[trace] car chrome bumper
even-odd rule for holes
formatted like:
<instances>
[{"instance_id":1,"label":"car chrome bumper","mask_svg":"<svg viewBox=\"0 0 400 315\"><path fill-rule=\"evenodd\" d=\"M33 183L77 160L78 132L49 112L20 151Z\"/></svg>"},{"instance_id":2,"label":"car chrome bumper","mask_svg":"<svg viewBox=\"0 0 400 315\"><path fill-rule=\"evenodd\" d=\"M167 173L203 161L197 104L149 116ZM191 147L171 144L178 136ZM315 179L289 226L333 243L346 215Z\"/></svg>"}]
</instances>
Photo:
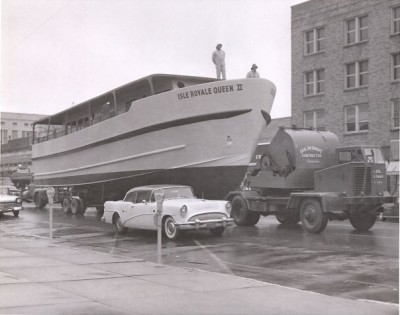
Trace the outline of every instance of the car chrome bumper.
<instances>
[{"instance_id":1,"label":"car chrome bumper","mask_svg":"<svg viewBox=\"0 0 400 315\"><path fill-rule=\"evenodd\" d=\"M196 219L195 221L191 221L183 223L175 223L175 225L178 229L182 230L189 229L207 229L219 227L224 227L233 225L234 220L230 218L226 218L222 219L216 219L202 220Z\"/></svg>"},{"instance_id":2,"label":"car chrome bumper","mask_svg":"<svg viewBox=\"0 0 400 315\"><path fill-rule=\"evenodd\" d=\"M0 208L0 213L10 212L14 211L18 211L23 210L23 207L21 206L17 207L12 207Z\"/></svg>"}]
</instances>

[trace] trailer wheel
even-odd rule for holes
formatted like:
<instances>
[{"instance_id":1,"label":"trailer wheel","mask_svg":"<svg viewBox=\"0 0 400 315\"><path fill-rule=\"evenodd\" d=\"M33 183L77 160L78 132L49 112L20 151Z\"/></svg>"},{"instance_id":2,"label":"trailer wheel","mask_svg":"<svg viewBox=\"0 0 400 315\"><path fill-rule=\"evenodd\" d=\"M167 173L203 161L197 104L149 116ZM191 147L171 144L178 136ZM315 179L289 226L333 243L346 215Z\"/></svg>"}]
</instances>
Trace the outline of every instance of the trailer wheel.
<instances>
[{"instance_id":1,"label":"trailer wheel","mask_svg":"<svg viewBox=\"0 0 400 315\"><path fill-rule=\"evenodd\" d=\"M71 212L71 200L68 198L64 198L62 201L62 207L65 214L70 214Z\"/></svg>"},{"instance_id":2,"label":"trailer wheel","mask_svg":"<svg viewBox=\"0 0 400 315\"><path fill-rule=\"evenodd\" d=\"M96 206L97 215L100 216L102 216L104 213L104 206Z\"/></svg>"},{"instance_id":3,"label":"trailer wheel","mask_svg":"<svg viewBox=\"0 0 400 315\"><path fill-rule=\"evenodd\" d=\"M84 215L87 208L87 205L84 200L80 199L79 198L80 204L80 210L79 214L82 215Z\"/></svg>"},{"instance_id":4,"label":"trailer wheel","mask_svg":"<svg viewBox=\"0 0 400 315\"><path fill-rule=\"evenodd\" d=\"M232 207L231 216L234 220L235 224L239 226L246 226L248 221L249 211L246 202L243 197L239 196L235 196L232 201Z\"/></svg>"},{"instance_id":5,"label":"trailer wheel","mask_svg":"<svg viewBox=\"0 0 400 315\"><path fill-rule=\"evenodd\" d=\"M328 222L328 218L322 211L320 203L314 199L306 199L302 204L300 212L300 215L303 227L307 232L312 233L319 233L323 231L326 227Z\"/></svg>"},{"instance_id":6,"label":"trailer wheel","mask_svg":"<svg viewBox=\"0 0 400 315\"><path fill-rule=\"evenodd\" d=\"M352 226L358 231L366 231L373 227L377 219L377 218L376 214L369 212L357 211L353 211L355 212L350 213L349 220Z\"/></svg>"},{"instance_id":7,"label":"trailer wheel","mask_svg":"<svg viewBox=\"0 0 400 315\"><path fill-rule=\"evenodd\" d=\"M81 210L81 205L80 200L76 198L72 198L71 202L70 203L71 213L74 215L80 214Z\"/></svg>"},{"instance_id":8,"label":"trailer wheel","mask_svg":"<svg viewBox=\"0 0 400 315\"><path fill-rule=\"evenodd\" d=\"M40 193L36 193L34 197L35 206L40 209L44 208L47 203L44 197L41 196Z\"/></svg>"}]
</instances>

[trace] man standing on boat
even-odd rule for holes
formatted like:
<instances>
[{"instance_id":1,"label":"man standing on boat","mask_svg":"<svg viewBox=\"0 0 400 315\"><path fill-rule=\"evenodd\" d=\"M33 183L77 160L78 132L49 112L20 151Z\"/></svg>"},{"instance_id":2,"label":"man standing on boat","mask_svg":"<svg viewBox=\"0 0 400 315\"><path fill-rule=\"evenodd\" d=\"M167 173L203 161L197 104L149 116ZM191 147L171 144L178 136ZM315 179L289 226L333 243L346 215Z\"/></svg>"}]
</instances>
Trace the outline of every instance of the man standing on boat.
<instances>
[{"instance_id":1,"label":"man standing on boat","mask_svg":"<svg viewBox=\"0 0 400 315\"><path fill-rule=\"evenodd\" d=\"M246 78L260 78L260 76L256 69L258 68L256 64L253 64L251 68L251 71L248 72Z\"/></svg>"},{"instance_id":2,"label":"man standing on boat","mask_svg":"<svg viewBox=\"0 0 400 315\"><path fill-rule=\"evenodd\" d=\"M220 79L222 72L222 79L224 80L226 79L225 68L225 52L220 48L222 48L222 44L218 44L216 47L216 49L213 53L212 56L212 60L216 67L217 79Z\"/></svg>"}]
</instances>

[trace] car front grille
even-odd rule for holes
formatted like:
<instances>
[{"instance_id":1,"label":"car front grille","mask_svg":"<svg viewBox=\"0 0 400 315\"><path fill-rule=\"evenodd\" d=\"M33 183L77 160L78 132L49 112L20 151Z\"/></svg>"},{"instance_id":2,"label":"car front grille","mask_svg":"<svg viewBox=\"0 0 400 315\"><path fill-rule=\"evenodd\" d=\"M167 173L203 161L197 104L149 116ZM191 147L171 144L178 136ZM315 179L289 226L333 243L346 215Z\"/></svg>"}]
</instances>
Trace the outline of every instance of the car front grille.
<instances>
[{"instance_id":1,"label":"car front grille","mask_svg":"<svg viewBox=\"0 0 400 315\"><path fill-rule=\"evenodd\" d=\"M221 213L204 213L206 214L202 214L196 215L188 219L188 221L194 221L197 219L201 221L206 220L213 220L218 219L227 218L227 216Z\"/></svg>"}]
</instances>

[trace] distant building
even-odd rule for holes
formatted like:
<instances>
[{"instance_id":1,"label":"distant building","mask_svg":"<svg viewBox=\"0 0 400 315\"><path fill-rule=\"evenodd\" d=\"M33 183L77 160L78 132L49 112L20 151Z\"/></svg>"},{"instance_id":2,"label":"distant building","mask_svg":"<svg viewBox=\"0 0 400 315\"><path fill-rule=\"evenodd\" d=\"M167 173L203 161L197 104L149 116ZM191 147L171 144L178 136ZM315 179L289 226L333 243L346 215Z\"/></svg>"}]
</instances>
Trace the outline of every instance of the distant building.
<instances>
[{"instance_id":1,"label":"distant building","mask_svg":"<svg viewBox=\"0 0 400 315\"><path fill-rule=\"evenodd\" d=\"M398 160L399 125L400 113L400 6L399 0L311 0L292 7L291 31L292 35L292 123L300 127L310 127L330 130L338 135L342 145L359 144L372 144L381 146L387 159Z\"/></svg>"},{"instance_id":2,"label":"distant building","mask_svg":"<svg viewBox=\"0 0 400 315\"><path fill-rule=\"evenodd\" d=\"M16 170L19 165L26 167L31 166L31 150L32 128L33 121L46 117L45 115L29 114L19 113L1 112L1 156L0 171L2 174L9 173Z\"/></svg>"},{"instance_id":3,"label":"distant building","mask_svg":"<svg viewBox=\"0 0 400 315\"><path fill-rule=\"evenodd\" d=\"M40 119L46 117L45 115L31 114L20 113L4 112L0 112L1 120L1 144L6 144L10 140L21 138L32 138L32 130L33 122Z\"/></svg>"}]
</instances>

